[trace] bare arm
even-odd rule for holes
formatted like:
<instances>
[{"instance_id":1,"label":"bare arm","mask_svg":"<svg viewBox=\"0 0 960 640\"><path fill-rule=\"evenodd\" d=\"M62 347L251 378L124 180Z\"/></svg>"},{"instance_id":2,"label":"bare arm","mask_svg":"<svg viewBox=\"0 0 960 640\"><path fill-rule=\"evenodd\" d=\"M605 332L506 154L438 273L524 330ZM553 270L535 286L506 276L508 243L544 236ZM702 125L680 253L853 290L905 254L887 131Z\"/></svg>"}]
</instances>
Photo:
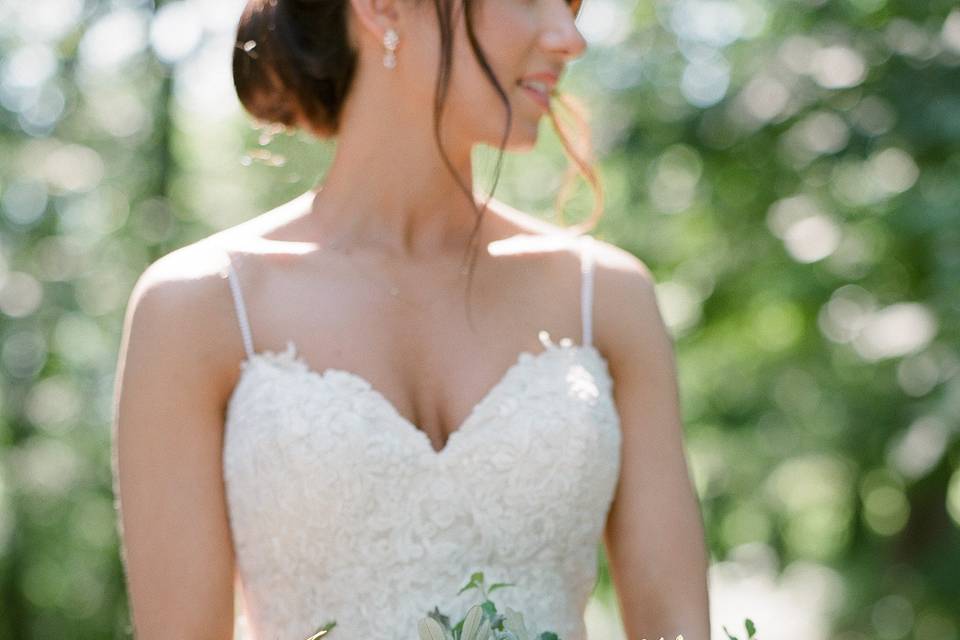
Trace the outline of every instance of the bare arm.
<instances>
[{"instance_id":1,"label":"bare arm","mask_svg":"<svg viewBox=\"0 0 960 640\"><path fill-rule=\"evenodd\" d=\"M117 371L113 433L113 465L115 498L119 509L119 526L134 635L139 640L164 638L230 640L233 636L234 608L234 561L221 472L222 410L211 343L203 316L205 285L201 280L182 280L171 275L169 255L147 269L136 284L127 309Z\"/></svg>"},{"instance_id":2,"label":"bare arm","mask_svg":"<svg viewBox=\"0 0 960 640\"><path fill-rule=\"evenodd\" d=\"M684 455L675 362L671 340L657 306L653 277L641 261L616 249L603 281L598 281L598 309L604 309L603 320L611 345L611 371L615 380L615 400L621 417L622 439L621 476L603 537L627 637L631 640L644 638L673 640L682 633L684 640L709 640L710 631L707 583L708 558L701 514Z\"/></svg>"}]
</instances>

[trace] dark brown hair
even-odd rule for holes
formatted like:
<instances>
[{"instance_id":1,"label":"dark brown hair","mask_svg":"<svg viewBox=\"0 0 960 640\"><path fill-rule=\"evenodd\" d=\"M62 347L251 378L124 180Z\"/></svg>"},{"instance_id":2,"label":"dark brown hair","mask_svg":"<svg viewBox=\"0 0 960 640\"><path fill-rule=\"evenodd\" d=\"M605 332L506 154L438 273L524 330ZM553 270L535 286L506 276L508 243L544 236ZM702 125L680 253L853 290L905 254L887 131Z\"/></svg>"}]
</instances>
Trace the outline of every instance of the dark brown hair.
<instances>
[{"instance_id":1,"label":"dark brown hair","mask_svg":"<svg viewBox=\"0 0 960 640\"><path fill-rule=\"evenodd\" d=\"M253 117L261 122L306 130L321 138L334 137L339 129L341 109L356 70L358 57L348 31L347 13L349 0L248 0L239 22L233 56L233 79L240 102ZM592 163L589 131L581 104L565 95L556 93L551 103L558 103L573 117L578 136L573 142L551 106L549 118L573 166L569 166L555 205L561 212L577 171L585 178L594 191L594 207L587 219L567 228L573 233L586 233L593 229L602 212L603 196ZM456 176L440 138L440 125L450 80L454 26L452 22L454 0L432 0L440 28L441 57L434 94L434 137L448 169ZM475 58L507 107L507 119L494 174L494 191L499 177L505 144L511 124L512 114L509 98L493 73L474 32L474 11L478 0L463 0L467 37ZM477 221L470 239L472 246L488 201L477 212ZM473 186L459 183L469 201L474 205ZM579 10L579 0L572 0L575 12Z\"/></svg>"}]
</instances>

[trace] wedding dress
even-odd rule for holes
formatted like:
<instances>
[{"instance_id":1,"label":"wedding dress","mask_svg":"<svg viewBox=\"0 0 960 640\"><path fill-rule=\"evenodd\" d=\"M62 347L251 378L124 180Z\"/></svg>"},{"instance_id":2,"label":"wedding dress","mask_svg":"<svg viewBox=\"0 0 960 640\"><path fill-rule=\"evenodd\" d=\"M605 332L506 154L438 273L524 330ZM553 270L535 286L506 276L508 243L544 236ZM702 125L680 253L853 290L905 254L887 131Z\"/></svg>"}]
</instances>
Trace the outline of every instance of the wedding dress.
<instances>
[{"instance_id":1,"label":"wedding dress","mask_svg":"<svg viewBox=\"0 0 960 640\"><path fill-rule=\"evenodd\" d=\"M593 265L591 236L583 236L581 254L582 343L566 338L554 342L545 330L538 333L543 350L522 352L440 449L363 377L341 369L311 370L291 339L281 351L255 351L237 270L229 259L226 270L246 353L225 417L223 469L231 530L244 603L244 633L256 640L303 640L329 620L337 620L329 640L416 640L417 621L436 606L456 623L479 598L476 589L456 595L474 571L484 571L486 582L514 583L489 595L501 613L508 606L522 613L529 627L556 632L563 640L586 640L584 611L596 583L599 545L619 475L621 434L607 360L591 343Z\"/></svg>"}]
</instances>

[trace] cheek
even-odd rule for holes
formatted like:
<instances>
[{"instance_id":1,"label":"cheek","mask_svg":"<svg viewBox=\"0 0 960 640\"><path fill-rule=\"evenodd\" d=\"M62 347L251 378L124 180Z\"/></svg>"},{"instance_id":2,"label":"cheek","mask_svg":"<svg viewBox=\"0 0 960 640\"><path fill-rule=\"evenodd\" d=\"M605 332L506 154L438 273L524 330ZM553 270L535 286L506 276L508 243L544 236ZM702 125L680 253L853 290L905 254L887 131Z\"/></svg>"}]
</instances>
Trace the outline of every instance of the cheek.
<instances>
[{"instance_id":1,"label":"cheek","mask_svg":"<svg viewBox=\"0 0 960 640\"><path fill-rule=\"evenodd\" d=\"M469 132L471 136L484 138L501 135L506 122L507 111L503 101L492 81L472 58L472 53L466 50L459 60L466 60L468 64L454 63L456 68L451 77L450 89L447 98L447 117L457 123L457 127L460 131ZM515 82L514 78L518 75L515 70L488 55L486 59L507 97L516 118L517 100Z\"/></svg>"},{"instance_id":2,"label":"cheek","mask_svg":"<svg viewBox=\"0 0 960 640\"><path fill-rule=\"evenodd\" d=\"M523 75L531 71L535 60L538 35L536 17L521 0L482 0L482 4L476 8L473 30L486 61L505 93L513 112L514 127L534 118L537 112L535 107L527 103L516 82ZM506 108L492 81L481 67L470 45L465 20L460 15L454 39L448 91L445 100L444 127L471 138L499 143L507 120ZM426 106L432 113L439 51L439 36L435 20L424 20L423 33L411 34L412 47L409 55L415 56L414 77L408 79L404 95L415 105Z\"/></svg>"},{"instance_id":3,"label":"cheek","mask_svg":"<svg viewBox=\"0 0 960 640\"><path fill-rule=\"evenodd\" d=\"M493 15L491 10L475 22L474 31L487 64L511 102L515 102L518 89L516 83L519 77L530 71L530 61L535 44L535 32L526 25L522 16L513 13L500 11L503 15ZM471 104L463 106L473 115L494 116L499 120L505 118L506 114L502 101L492 81L482 67L470 45L465 23L461 22L454 46L450 93L451 104L455 98ZM499 24L499 28L485 26Z\"/></svg>"}]
</instances>

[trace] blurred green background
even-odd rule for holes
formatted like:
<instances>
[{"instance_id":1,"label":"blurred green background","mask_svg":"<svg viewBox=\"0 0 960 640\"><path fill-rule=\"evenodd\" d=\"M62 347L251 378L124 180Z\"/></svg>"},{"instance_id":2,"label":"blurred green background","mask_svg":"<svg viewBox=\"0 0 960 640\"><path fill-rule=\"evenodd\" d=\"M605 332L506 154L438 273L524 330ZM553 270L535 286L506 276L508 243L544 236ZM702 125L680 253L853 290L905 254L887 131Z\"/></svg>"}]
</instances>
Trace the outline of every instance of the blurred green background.
<instances>
[{"instance_id":1,"label":"blurred green background","mask_svg":"<svg viewBox=\"0 0 960 640\"><path fill-rule=\"evenodd\" d=\"M708 531L714 639L743 634L743 617L752 617L762 638L860 640L960 640L960 26L960 8L946 0L587 0L578 21L590 47L561 84L588 104L606 203L605 216L594 234L638 254L656 275L661 309L676 341L688 452ZM0 6L0 638L129 638L130 629L111 484L110 430L113 377L124 309L135 278L157 257L302 193L322 175L334 147L300 134L263 135L238 107L229 72L238 0L136 1L14 0ZM495 196L547 218L565 163L559 142L544 119L540 145L530 154L508 155ZM592 639L623 638L604 563L600 582L587 614ZM489 188L494 152L477 149L478 187ZM590 191L582 186L568 208L567 223L590 210Z\"/></svg>"}]
</instances>

